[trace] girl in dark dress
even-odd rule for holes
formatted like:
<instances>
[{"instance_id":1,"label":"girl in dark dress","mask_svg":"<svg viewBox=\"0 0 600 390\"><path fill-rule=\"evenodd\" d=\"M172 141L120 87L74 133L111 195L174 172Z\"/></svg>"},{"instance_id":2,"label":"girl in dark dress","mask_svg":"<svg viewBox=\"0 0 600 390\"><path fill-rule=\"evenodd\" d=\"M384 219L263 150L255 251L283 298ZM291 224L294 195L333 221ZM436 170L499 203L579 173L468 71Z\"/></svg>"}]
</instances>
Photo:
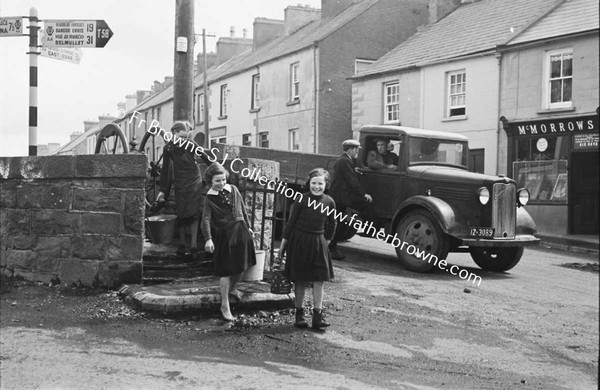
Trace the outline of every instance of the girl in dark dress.
<instances>
[{"instance_id":1,"label":"girl in dark dress","mask_svg":"<svg viewBox=\"0 0 600 390\"><path fill-rule=\"evenodd\" d=\"M287 249L287 258L285 270L289 277L295 284L295 298L296 314L295 327L306 328L308 324L304 317L303 305L307 283L312 281L314 306L313 310L312 326L317 329L329 326L323 317L322 308L323 300L324 282L333 279L333 267L328 245L333 236L336 225L334 214L327 215L323 210L335 210L335 203L332 198L324 193L329 174L324 169L318 168L309 173L308 184L310 192L304 194L300 201L292 205L290 217L283 232L283 236L279 251L281 257Z\"/></svg>"},{"instance_id":2,"label":"girl in dark dress","mask_svg":"<svg viewBox=\"0 0 600 390\"><path fill-rule=\"evenodd\" d=\"M192 127L190 123L185 121L177 121L172 125L173 140L181 138L185 142L169 142L164 148L163 154L164 158L160 179L160 191L155 200L160 201L164 200L169 187L169 170L172 161L173 167L173 177L177 215L177 226L179 227L180 245L177 251L178 255L182 256L186 253L185 238L186 227L190 226L191 234L191 252L192 258L197 259L198 255L197 242L198 228L203 206L203 186L199 167L196 162L194 150L198 147L191 138L192 132ZM200 157L207 166L212 163L203 152Z\"/></svg>"},{"instance_id":3,"label":"girl in dark dress","mask_svg":"<svg viewBox=\"0 0 600 390\"><path fill-rule=\"evenodd\" d=\"M204 205L201 228L205 241L205 247L206 251L213 253L214 271L216 275L220 276L221 312L224 320L232 322L234 318L231 313L229 303L229 293L239 297L239 292L233 288L247 268L256 264L255 251L253 243L253 234L241 194L235 186L226 183L227 173L223 166L217 163L212 163L208 168L205 174L206 181L211 184L211 188L207 193Z\"/></svg>"}]
</instances>

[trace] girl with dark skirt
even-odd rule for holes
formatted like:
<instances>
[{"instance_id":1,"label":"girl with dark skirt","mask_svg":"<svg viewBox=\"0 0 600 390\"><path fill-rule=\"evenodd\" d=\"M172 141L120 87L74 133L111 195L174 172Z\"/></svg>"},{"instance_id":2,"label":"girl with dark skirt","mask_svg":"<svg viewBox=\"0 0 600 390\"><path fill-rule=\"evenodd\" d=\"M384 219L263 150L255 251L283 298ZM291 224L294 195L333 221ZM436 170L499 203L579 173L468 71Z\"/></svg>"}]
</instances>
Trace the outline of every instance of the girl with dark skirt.
<instances>
[{"instance_id":1,"label":"girl with dark skirt","mask_svg":"<svg viewBox=\"0 0 600 390\"><path fill-rule=\"evenodd\" d=\"M304 194L299 202L295 202L292 206L289 219L283 232L283 236L278 255L282 256L287 250L287 258L285 269L286 274L295 284L295 304L296 308L295 327L308 328L308 324L304 316L303 305L307 283L312 282L314 309L313 307L312 328L319 329L329 326L323 316L323 300L324 282L334 278L331 256L328 247L328 243L333 237L336 225L336 221L332 212L329 216L321 210L335 210L335 203L332 198L324 193L329 176L327 171L321 168L316 168L309 173L308 182L309 192Z\"/></svg>"},{"instance_id":2,"label":"girl with dark skirt","mask_svg":"<svg viewBox=\"0 0 600 390\"><path fill-rule=\"evenodd\" d=\"M173 167L173 181L175 193L175 201L177 213L177 226L179 227L180 245L177 251L178 256L184 256L186 252L185 239L186 227L190 226L191 234L191 255L194 260L198 260L197 237L203 202L203 187L201 175L194 151L197 146L191 138L192 132L192 125L186 121L176 121L171 128L173 140L166 145L163 152L164 160L160 177L160 191L156 198L157 201L163 201L168 196L170 184L169 179L169 172L172 161ZM207 166L212 163L203 152L200 157ZM172 142L180 138L186 141ZM188 147L193 144L194 148Z\"/></svg>"},{"instance_id":3,"label":"girl with dark skirt","mask_svg":"<svg viewBox=\"0 0 600 390\"><path fill-rule=\"evenodd\" d=\"M223 166L217 163L212 163L205 173L205 180L212 185L205 198L201 227L203 235L206 241L205 246L206 251L213 253L214 271L216 275L220 276L221 310L222 317L226 321L233 321L229 303L229 294L239 297L239 293L235 289L235 285L239 280L243 272L248 268L256 264L255 251L253 243L253 232L249 227L250 222L239 190L234 186L226 183L227 173Z\"/></svg>"}]
</instances>

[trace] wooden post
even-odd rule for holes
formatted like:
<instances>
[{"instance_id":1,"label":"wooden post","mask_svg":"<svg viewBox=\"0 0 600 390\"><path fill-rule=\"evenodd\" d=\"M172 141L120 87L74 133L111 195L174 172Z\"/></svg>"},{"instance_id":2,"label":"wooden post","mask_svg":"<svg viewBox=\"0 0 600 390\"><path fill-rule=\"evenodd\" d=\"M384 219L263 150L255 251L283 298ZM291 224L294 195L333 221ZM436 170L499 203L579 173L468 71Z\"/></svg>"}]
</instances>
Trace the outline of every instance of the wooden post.
<instances>
[{"instance_id":1,"label":"wooden post","mask_svg":"<svg viewBox=\"0 0 600 390\"><path fill-rule=\"evenodd\" d=\"M193 96L194 92L193 79L194 47L195 43L194 24L194 0L176 0L175 42L174 63L174 92L173 115L173 121L184 120L188 121L193 125Z\"/></svg>"}]
</instances>

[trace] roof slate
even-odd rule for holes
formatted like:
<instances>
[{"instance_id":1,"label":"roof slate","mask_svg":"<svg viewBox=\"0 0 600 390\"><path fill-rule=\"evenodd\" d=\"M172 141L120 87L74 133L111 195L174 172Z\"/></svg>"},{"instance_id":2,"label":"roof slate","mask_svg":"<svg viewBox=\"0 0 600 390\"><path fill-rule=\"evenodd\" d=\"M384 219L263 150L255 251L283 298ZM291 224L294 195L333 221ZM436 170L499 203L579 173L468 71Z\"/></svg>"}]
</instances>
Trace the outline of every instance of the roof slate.
<instances>
[{"instance_id":1,"label":"roof slate","mask_svg":"<svg viewBox=\"0 0 600 390\"><path fill-rule=\"evenodd\" d=\"M600 11L600 6L597 0L567 0L546 16L509 42L509 45L533 41L558 36L562 36L575 33L599 29Z\"/></svg>"},{"instance_id":2,"label":"roof slate","mask_svg":"<svg viewBox=\"0 0 600 390\"><path fill-rule=\"evenodd\" d=\"M493 50L497 45L505 43L525 29L555 6L560 0L477 0L470 3L464 3L446 17L418 32L368 67L365 71L354 77L358 79L382 73L415 67L419 67L441 61Z\"/></svg>"}]
</instances>

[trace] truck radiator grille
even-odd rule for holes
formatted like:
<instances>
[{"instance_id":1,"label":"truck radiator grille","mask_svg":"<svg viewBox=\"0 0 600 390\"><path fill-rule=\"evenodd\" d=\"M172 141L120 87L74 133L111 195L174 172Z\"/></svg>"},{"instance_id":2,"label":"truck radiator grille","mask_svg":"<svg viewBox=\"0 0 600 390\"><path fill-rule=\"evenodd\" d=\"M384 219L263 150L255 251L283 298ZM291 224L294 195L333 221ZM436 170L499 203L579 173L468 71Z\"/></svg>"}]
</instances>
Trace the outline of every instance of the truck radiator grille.
<instances>
[{"instance_id":1,"label":"truck radiator grille","mask_svg":"<svg viewBox=\"0 0 600 390\"><path fill-rule=\"evenodd\" d=\"M495 238L515 238L516 222L516 186L512 184L497 183L493 185L492 226L495 230L494 235Z\"/></svg>"}]
</instances>

